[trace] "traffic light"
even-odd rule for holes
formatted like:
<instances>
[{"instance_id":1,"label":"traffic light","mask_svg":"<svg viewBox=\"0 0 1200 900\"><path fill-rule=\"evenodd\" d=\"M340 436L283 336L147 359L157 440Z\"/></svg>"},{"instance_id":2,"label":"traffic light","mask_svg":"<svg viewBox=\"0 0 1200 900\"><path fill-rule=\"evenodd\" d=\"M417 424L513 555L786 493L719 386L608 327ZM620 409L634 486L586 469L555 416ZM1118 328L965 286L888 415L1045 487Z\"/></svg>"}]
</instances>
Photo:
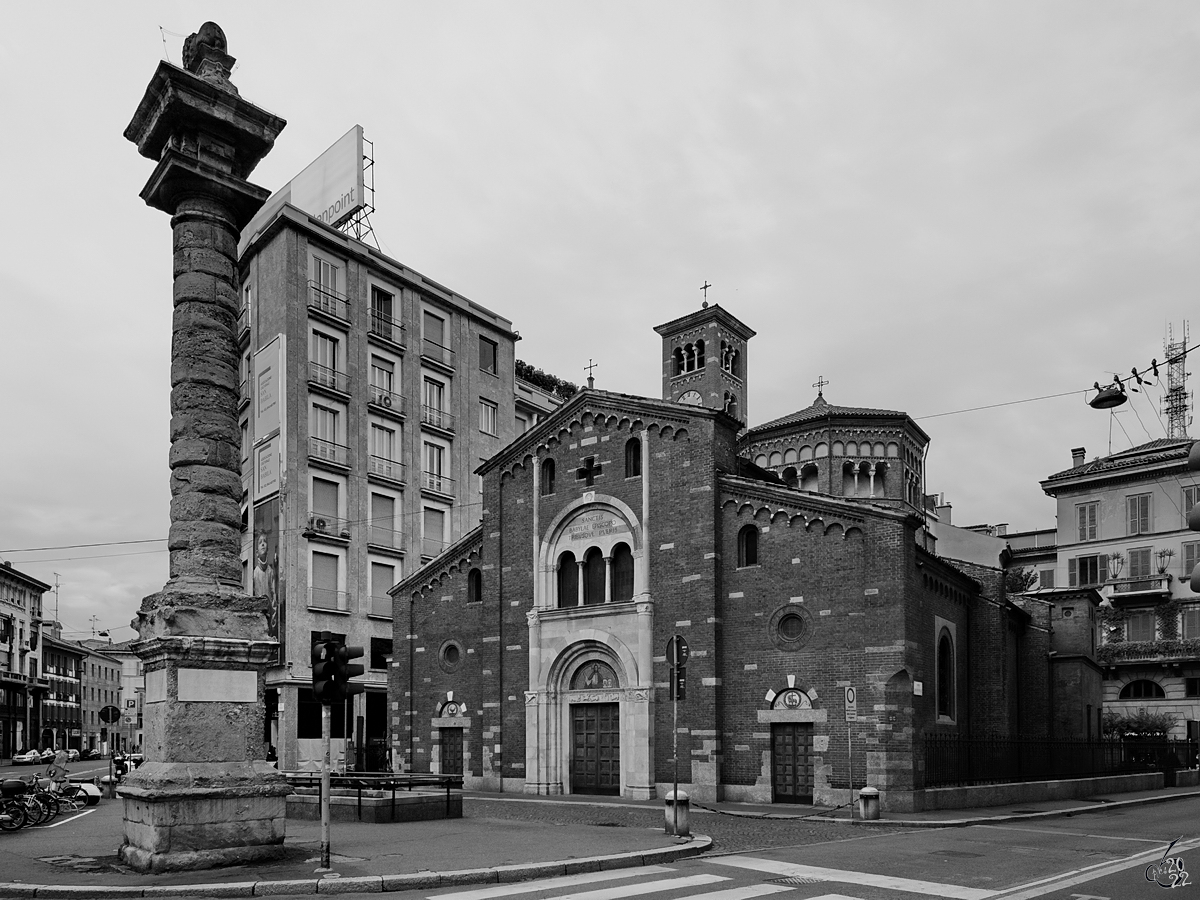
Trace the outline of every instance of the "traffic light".
<instances>
[{"instance_id":1,"label":"traffic light","mask_svg":"<svg viewBox=\"0 0 1200 900\"><path fill-rule=\"evenodd\" d=\"M331 632L323 631L312 643L311 652L312 686L314 699L323 703L332 703L337 699L334 695L336 691L334 649L338 646Z\"/></svg>"},{"instance_id":2,"label":"traffic light","mask_svg":"<svg viewBox=\"0 0 1200 900\"><path fill-rule=\"evenodd\" d=\"M363 657L365 649L361 646L348 646L338 642L332 649L333 666L334 690L336 700L343 700L356 694L363 693L365 689L363 685L350 683L350 679L364 674L365 670L363 664L349 662L351 660Z\"/></svg>"},{"instance_id":3,"label":"traffic light","mask_svg":"<svg viewBox=\"0 0 1200 900\"><path fill-rule=\"evenodd\" d=\"M1194 441L1190 447L1187 462L1187 469L1191 472L1200 471L1200 441ZM1195 503L1186 515L1189 529L1193 531L1200 531L1200 503ZM1200 592L1200 563L1196 563L1190 576L1190 589L1194 592Z\"/></svg>"}]
</instances>

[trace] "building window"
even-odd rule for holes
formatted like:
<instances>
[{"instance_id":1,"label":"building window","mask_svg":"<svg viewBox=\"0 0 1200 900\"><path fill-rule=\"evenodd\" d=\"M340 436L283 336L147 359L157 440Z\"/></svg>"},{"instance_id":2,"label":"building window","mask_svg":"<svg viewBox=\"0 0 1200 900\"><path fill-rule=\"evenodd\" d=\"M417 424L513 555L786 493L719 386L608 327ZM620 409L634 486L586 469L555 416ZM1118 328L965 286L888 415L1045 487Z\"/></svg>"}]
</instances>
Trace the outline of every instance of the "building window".
<instances>
[{"instance_id":1,"label":"building window","mask_svg":"<svg viewBox=\"0 0 1200 900\"><path fill-rule=\"evenodd\" d=\"M479 340L479 366L482 371L495 375L497 374L497 352L498 346L496 342L480 335Z\"/></svg>"},{"instance_id":2,"label":"building window","mask_svg":"<svg viewBox=\"0 0 1200 900\"><path fill-rule=\"evenodd\" d=\"M371 423L371 455L386 461L396 461L396 433L393 429Z\"/></svg>"},{"instance_id":3,"label":"building window","mask_svg":"<svg viewBox=\"0 0 1200 900\"><path fill-rule=\"evenodd\" d=\"M390 617L392 613L392 602L388 590L396 582L395 569L393 565L375 562L370 563L370 578L371 606L370 611L371 615Z\"/></svg>"},{"instance_id":4,"label":"building window","mask_svg":"<svg viewBox=\"0 0 1200 900\"><path fill-rule=\"evenodd\" d=\"M376 286L372 286L371 295L371 320L370 327L372 333L383 337L388 340L396 340L393 332L394 314L394 295Z\"/></svg>"},{"instance_id":5,"label":"building window","mask_svg":"<svg viewBox=\"0 0 1200 900\"><path fill-rule=\"evenodd\" d=\"M481 432L491 435L497 435L497 404L487 400L480 399L479 414L480 418L479 427Z\"/></svg>"},{"instance_id":6,"label":"building window","mask_svg":"<svg viewBox=\"0 0 1200 900\"><path fill-rule=\"evenodd\" d=\"M625 449L625 478L641 476L642 472L642 461L641 444L640 439L636 437L632 437L626 442Z\"/></svg>"},{"instance_id":7,"label":"building window","mask_svg":"<svg viewBox=\"0 0 1200 900\"><path fill-rule=\"evenodd\" d=\"M343 609L342 595L339 589L339 559L337 555L318 552L312 552L311 606L326 609Z\"/></svg>"},{"instance_id":8,"label":"building window","mask_svg":"<svg viewBox=\"0 0 1200 900\"><path fill-rule=\"evenodd\" d=\"M1191 510L1200 500L1200 485L1196 486L1185 486L1183 489L1183 503L1182 510L1185 527L1187 524L1188 516Z\"/></svg>"},{"instance_id":9,"label":"building window","mask_svg":"<svg viewBox=\"0 0 1200 900\"><path fill-rule=\"evenodd\" d=\"M592 605L603 604L605 600L606 564L602 551L598 548L593 547L586 552L583 570L584 580L584 605Z\"/></svg>"},{"instance_id":10,"label":"building window","mask_svg":"<svg viewBox=\"0 0 1200 900\"><path fill-rule=\"evenodd\" d=\"M1189 640L1200 638L1200 607L1193 606L1185 608L1182 614L1182 639Z\"/></svg>"},{"instance_id":11,"label":"building window","mask_svg":"<svg viewBox=\"0 0 1200 900\"><path fill-rule=\"evenodd\" d=\"M468 592L467 601L471 603L477 603L482 602L482 576L480 568L472 568L468 574Z\"/></svg>"},{"instance_id":12,"label":"building window","mask_svg":"<svg viewBox=\"0 0 1200 900\"><path fill-rule=\"evenodd\" d=\"M1119 696L1120 700L1137 699L1165 699L1165 692L1161 685L1156 682L1145 679L1128 682L1121 690Z\"/></svg>"},{"instance_id":13,"label":"building window","mask_svg":"<svg viewBox=\"0 0 1200 900\"><path fill-rule=\"evenodd\" d=\"M1153 641L1155 637L1155 614L1151 611L1139 611L1129 615L1127 621L1127 641Z\"/></svg>"},{"instance_id":14,"label":"building window","mask_svg":"<svg viewBox=\"0 0 1200 900\"><path fill-rule=\"evenodd\" d=\"M333 520L338 519L339 503L339 483L314 477L312 483L313 488L311 510L314 516L326 521L326 527L333 527Z\"/></svg>"},{"instance_id":15,"label":"building window","mask_svg":"<svg viewBox=\"0 0 1200 900\"><path fill-rule=\"evenodd\" d=\"M1185 693L1186 697L1193 698L1200 697L1200 677L1189 677L1185 679Z\"/></svg>"},{"instance_id":16,"label":"building window","mask_svg":"<svg viewBox=\"0 0 1200 900\"><path fill-rule=\"evenodd\" d=\"M565 551L559 557L557 565L557 584L558 604L559 608L573 607L578 605L578 566L574 554L570 551Z\"/></svg>"},{"instance_id":17,"label":"building window","mask_svg":"<svg viewBox=\"0 0 1200 900\"><path fill-rule=\"evenodd\" d=\"M1153 548L1137 548L1128 550L1128 558L1129 566L1128 575L1129 579L1150 579L1154 574L1151 557ZM1141 582L1130 586L1134 590L1148 590L1153 586L1148 582Z\"/></svg>"},{"instance_id":18,"label":"building window","mask_svg":"<svg viewBox=\"0 0 1200 900\"><path fill-rule=\"evenodd\" d=\"M1055 569L1047 569L1039 571L1039 588L1053 588L1055 585Z\"/></svg>"},{"instance_id":19,"label":"building window","mask_svg":"<svg viewBox=\"0 0 1200 900\"><path fill-rule=\"evenodd\" d=\"M1068 559L1068 575L1070 587L1100 586L1108 580L1107 555L1099 554Z\"/></svg>"},{"instance_id":20,"label":"building window","mask_svg":"<svg viewBox=\"0 0 1200 900\"><path fill-rule=\"evenodd\" d=\"M1094 540L1098 539L1098 519L1099 501L1094 501L1077 505L1077 540L1081 542Z\"/></svg>"},{"instance_id":21,"label":"building window","mask_svg":"<svg viewBox=\"0 0 1200 900\"><path fill-rule=\"evenodd\" d=\"M395 363L382 357L371 355L371 369L372 401L390 406L392 401L391 397L395 389Z\"/></svg>"},{"instance_id":22,"label":"building window","mask_svg":"<svg viewBox=\"0 0 1200 900\"><path fill-rule=\"evenodd\" d=\"M555 494L555 465L553 459L545 459L541 465L540 493L544 496Z\"/></svg>"},{"instance_id":23,"label":"building window","mask_svg":"<svg viewBox=\"0 0 1200 900\"><path fill-rule=\"evenodd\" d=\"M370 638L370 647L369 668L373 670L387 670L387 657L391 655L393 651L393 643L391 639L375 637Z\"/></svg>"},{"instance_id":24,"label":"building window","mask_svg":"<svg viewBox=\"0 0 1200 900\"><path fill-rule=\"evenodd\" d=\"M393 548L399 548L400 544L395 527L395 498L387 495L371 493L371 509L370 542L376 545Z\"/></svg>"},{"instance_id":25,"label":"building window","mask_svg":"<svg viewBox=\"0 0 1200 900\"><path fill-rule=\"evenodd\" d=\"M748 524L739 531L737 552L739 568L758 565L758 541L759 533L757 527L752 524Z\"/></svg>"},{"instance_id":26,"label":"building window","mask_svg":"<svg viewBox=\"0 0 1200 900\"><path fill-rule=\"evenodd\" d=\"M448 479L444 476L445 466L446 448L429 442L424 442L424 461L425 485L428 489L448 493L451 488L447 483Z\"/></svg>"},{"instance_id":27,"label":"building window","mask_svg":"<svg viewBox=\"0 0 1200 900\"><path fill-rule=\"evenodd\" d=\"M428 311L424 311L423 318L423 338L441 347L446 347L445 320L438 316Z\"/></svg>"},{"instance_id":28,"label":"building window","mask_svg":"<svg viewBox=\"0 0 1200 900\"><path fill-rule=\"evenodd\" d=\"M1182 544L1181 548L1182 562L1182 576L1185 581L1189 579L1196 565L1200 563L1200 542L1187 542Z\"/></svg>"},{"instance_id":29,"label":"building window","mask_svg":"<svg viewBox=\"0 0 1200 900\"><path fill-rule=\"evenodd\" d=\"M1151 532L1151 494L1142 494L1126 498L1127 526L1127 534L1132 535L1146 534Z\"/></svg>"},{"instance_id":30,"label":"building window","mask_svg":"<svg viewBox=\"0 0 1200 900\"><path fill-rule=\"evenodd\" d=\"M444 671L449 672L454 672L460 664L463 658L463 651L461 646L457 641L449 640L443 644L439 654L439 661Z\"/></svg>"},{"instance_id":31,"label":"building window","mask_svg":"<svg viewBox=\"0 0 1200 900\"><path fill-rule=\"evenodd\" d=\"M951 719L955 719L955 704L954 700L955 678L955 665L953 641L948 630L944 629L939 637L937 651L937 710L939 718L943 717Z\"/></svg>"},{"instance_id":32,"label":"building window","mask_svg":"<svg viewBox=\"0 0 1200 900\"><path fill-rule=\"evenodd\" d=\"M632 600L634 589L634 559L628 544L620 543L614 547L612 555L612 601L617 602Z\"/></svg>"},{"instance_id":33,"label":"building window","mask_svg":"<svg viewBox=\"0 0 1200 900\"><path fill-rule=\"evenodd\" d=\"M440 509L426 508L423 511L423 539L424 543L423 552L428 556L438 555L444 548L445 511Z\"/></svg>"}]
</instances>

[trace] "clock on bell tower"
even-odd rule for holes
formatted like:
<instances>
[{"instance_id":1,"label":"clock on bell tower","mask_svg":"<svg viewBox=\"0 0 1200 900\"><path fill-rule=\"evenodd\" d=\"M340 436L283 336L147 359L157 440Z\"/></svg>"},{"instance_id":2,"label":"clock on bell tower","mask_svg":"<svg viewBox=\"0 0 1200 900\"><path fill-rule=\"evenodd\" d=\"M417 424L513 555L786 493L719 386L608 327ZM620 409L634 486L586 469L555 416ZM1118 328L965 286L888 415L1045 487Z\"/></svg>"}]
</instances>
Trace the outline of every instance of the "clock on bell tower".
<instances>
[{"instance_id":1,"label":"clock on bell tower","mask_svg":"<svg viewBox=\"0 0 1200 900\"><path fill-rule=\"evenodd\" d=\"M724 411L743 424L747 421L747 343L757 333L718 305L706 303L700 310L654 328L662 338L663 356L663 399Z\"/></svg>"}]
</instances>

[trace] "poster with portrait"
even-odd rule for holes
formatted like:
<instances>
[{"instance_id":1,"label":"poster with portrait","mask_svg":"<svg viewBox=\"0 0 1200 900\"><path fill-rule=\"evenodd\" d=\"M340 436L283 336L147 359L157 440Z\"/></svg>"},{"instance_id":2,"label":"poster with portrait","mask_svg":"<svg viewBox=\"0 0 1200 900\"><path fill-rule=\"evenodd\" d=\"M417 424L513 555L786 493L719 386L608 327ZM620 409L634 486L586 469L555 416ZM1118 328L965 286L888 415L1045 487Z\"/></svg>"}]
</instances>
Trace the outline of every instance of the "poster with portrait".
<instances>
[{"instance_id":1,"label":"poster with portrait","mask_svg":"<svg viewBox=\"0 0 1200 900\"><path fill-rule=\"evenodd\" d=\"M275 495L269 499L257 502L254 507L254 533L251 588L253 595L267 597L267 625L270 636L279 642L279 655L276 661L286 659L284 642L286 631L284 594L284 585L280 577L280 521L279 496Z\"/></svg>"}]
</instances>

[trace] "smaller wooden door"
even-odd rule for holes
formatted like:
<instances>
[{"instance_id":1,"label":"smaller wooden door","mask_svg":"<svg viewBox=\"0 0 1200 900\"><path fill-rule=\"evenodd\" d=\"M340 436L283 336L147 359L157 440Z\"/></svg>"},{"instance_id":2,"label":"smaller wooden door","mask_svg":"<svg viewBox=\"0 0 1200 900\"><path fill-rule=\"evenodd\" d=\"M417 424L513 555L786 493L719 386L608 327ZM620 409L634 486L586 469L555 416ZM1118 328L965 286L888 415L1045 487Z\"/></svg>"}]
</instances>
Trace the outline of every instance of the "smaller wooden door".
<instances>
[{"instance_id":1,"label":"smaller wooden door","mask_svg":"<svg viewBox=\"0 0 1200 900\"><path fill-rule=\"evenodd\" d=\"M441 773L460 775L464 774L463 743L463 728L440 728Z\"/></svg>"},{"instance_id":2,"label":"smaller wooden door","mask_svg":"<svg viewBox=\"0 0 1200 900\"><path fill-rule=\"evenodd\" d=\"M782 803L812 804L813 799L812 725L808 723L772 724L772 801Z\"/></svg>"}]
</instances>

